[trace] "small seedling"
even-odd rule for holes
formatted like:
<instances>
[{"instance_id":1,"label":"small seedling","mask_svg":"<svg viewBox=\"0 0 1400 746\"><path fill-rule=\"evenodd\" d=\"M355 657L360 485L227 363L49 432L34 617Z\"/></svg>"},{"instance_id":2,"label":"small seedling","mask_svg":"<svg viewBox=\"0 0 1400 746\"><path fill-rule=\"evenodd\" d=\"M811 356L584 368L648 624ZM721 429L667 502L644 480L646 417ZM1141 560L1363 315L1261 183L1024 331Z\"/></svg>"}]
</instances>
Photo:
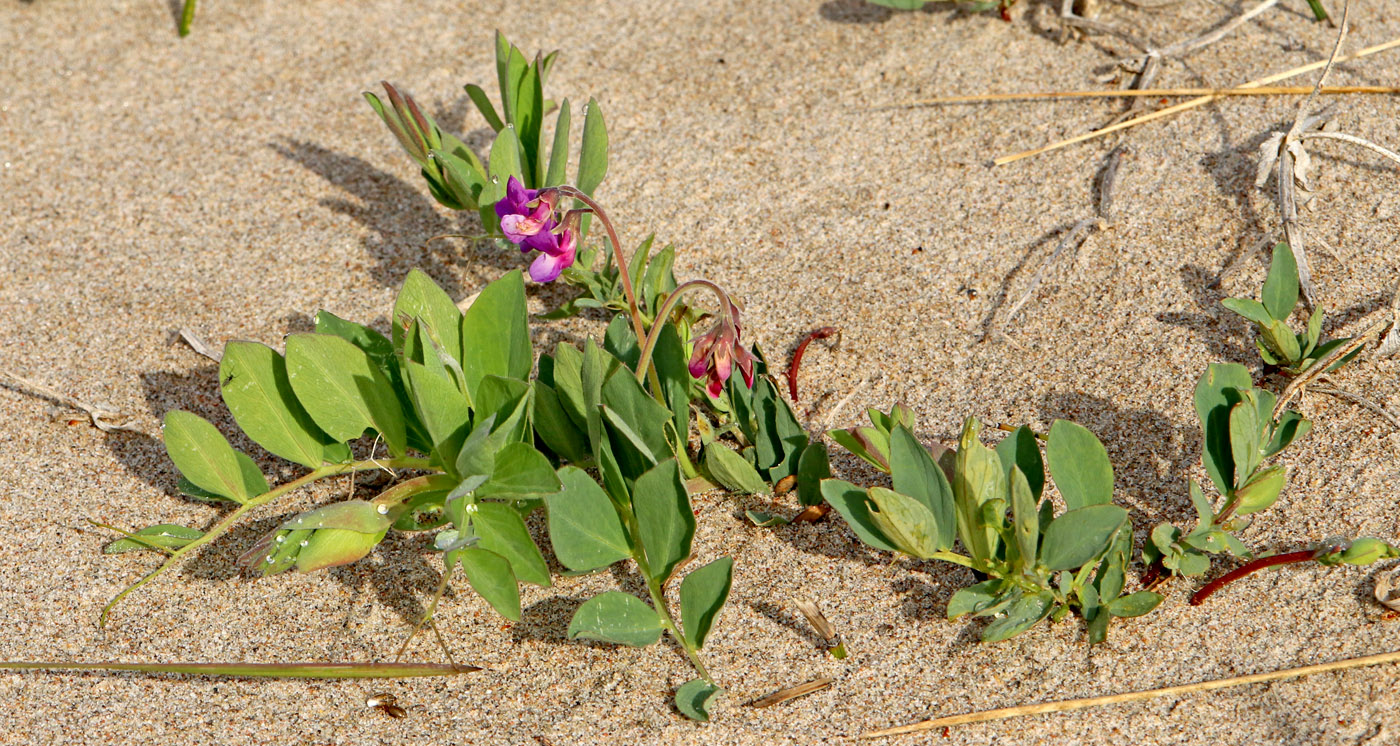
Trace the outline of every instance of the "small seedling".
<instances>
[{"instance_id":1,"label":"small seedling","mask_svg":"<svg viewBox=\"0 0 1400 746\"><path fill-rule=\"evenodd\" d=\"M1289 326L1288 321L1300 299L1300 288L1295 257L1287 244L1279 243L1274 249L1269 272L1262 289L1260 300L1245 298L1226 298L1222 305L1253 323L1257 334L1255 344L1264 362L1295 376L1304 373L1315 362L1327 356L1329 352L1348 343L1350 338L1322 340L1323 313L1321 308L1315 308L1309 318L1304 332L1295 334ZM1353 358L1360 350L1356 350L1329 366L1325 372L1334 371Z\"/></svg>"}]
</instances>

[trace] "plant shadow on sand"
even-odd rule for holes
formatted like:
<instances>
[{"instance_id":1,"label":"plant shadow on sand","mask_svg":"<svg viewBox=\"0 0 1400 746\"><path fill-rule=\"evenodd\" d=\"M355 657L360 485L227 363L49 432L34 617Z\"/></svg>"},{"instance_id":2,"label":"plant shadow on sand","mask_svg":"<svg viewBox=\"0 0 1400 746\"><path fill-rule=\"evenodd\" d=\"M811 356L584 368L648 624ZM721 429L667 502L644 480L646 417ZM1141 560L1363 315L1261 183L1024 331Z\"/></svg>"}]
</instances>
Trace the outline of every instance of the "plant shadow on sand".
<instances>
[{"instance_id":1,"label":"plant shadow on sand","mask_svg":"<svg viewBox=\"0 0 1400 746\"><path fill-rule=\"evenodd\" d=\"M461 298L502 273L521 266L517 258L495 246L495 241L455 239L428 240L445 234L480 235L484 232L478 217L471 212L447 216L422 189L377 168L360 158L339 153L306 141L288 139L268 146L280 155L299 164L348 194L352 199L324 198L321 206L351 218L372 232L362 240L365 252L375 264L367 272L381 286L398 288L411 269L421 269L442 285L452 298ZM471 287L463 287L458 275L464 270L477 274Z\"/></svg>"}]
</instances>

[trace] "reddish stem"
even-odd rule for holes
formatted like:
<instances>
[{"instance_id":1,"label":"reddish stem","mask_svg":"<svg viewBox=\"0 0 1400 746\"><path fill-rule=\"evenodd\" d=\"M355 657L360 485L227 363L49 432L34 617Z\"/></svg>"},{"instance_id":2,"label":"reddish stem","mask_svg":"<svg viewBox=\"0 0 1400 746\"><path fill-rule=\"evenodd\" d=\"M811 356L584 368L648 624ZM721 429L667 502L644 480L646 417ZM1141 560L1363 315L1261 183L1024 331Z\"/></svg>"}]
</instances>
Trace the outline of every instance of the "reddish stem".
<instances>
[{"instance_id":1,"label":"reddish stem","mask_svg":"<svg viewBox=\"0 0 1400 746\"><path fill-rule=\"evenodd\" d=\"M1189 603L1194 606L1199 605L1208 597L1226 585L1259 570L1275 566L1311 561L1317 558L1317 550L1303 550L1255 559L1239 567L1212 581L1203 587L1192 596Z\"/></svg>"},{"instance_id":2,"label":"reddish stem","mask_svg":"<svg viewBox=\"0 0 1400 746\"><path fill-rule=\"evenodd\" d=\"M836 327L826 326L815 330L805 336L796 348L793 354L786 374L790 397L795 404L798 400L797 376L800 364L807 347L813 340L825 339L840 332Z\"/></svg>"}]
</instances>

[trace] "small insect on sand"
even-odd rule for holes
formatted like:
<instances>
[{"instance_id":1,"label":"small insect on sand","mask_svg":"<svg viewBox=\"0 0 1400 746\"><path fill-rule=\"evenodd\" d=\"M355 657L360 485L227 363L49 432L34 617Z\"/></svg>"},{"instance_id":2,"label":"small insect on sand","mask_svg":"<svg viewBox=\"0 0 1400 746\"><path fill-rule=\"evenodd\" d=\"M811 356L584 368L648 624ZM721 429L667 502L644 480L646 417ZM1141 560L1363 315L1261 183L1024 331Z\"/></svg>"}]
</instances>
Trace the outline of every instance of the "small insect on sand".
<instances>
[{"instance_id":1,"label":"small insect on sand","mask_svg":"<svg viewBox=\"0 0 1400 746\"><path fill-rule=\"evenodd\" d=\"M377 709L389 716L397 719L407 717L407 711L397 705L397 697L391 693L377 693L366 699L366 706L373 709Z\"/></svg>"}]
</instances>

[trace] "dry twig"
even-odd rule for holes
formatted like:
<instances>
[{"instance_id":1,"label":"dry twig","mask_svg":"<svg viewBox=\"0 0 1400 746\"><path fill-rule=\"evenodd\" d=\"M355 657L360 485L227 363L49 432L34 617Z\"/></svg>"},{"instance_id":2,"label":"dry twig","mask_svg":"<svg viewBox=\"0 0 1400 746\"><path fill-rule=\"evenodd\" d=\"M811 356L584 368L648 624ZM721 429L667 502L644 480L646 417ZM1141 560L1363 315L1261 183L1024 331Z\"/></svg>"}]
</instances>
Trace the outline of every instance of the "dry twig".
<instances>
[{"instance_id":1,"label":"dry twig","mask_svg":"<svg viewBox=\"0 0 1400 746\"><path fill-rule=\"evenodd\" d=\"M143 433L143 430L133 425L135 416L117 411L105 405L93 404L71 397L6 371L0 370L0 380L7 379L13 388L29 395L48 399L60 405L84 412L88 417L92 425L104 432L125 431Z\"/></svg>"},{"instance_id":2,"label":"dry twig","mask_svg":"<svg viewBox=\"0 0 1400 746\"><path fill-rule=\"evenodd\" d=\"M863 734L862 738L876 738L929 730L934 728L1030 715L1063 712L1111 704L1140 701L1158 697L1180 695L1244 685L1289 679L1313 674L1400 662L1400 651L1276 671L1127 693L1004 708L934 719L918 723Z\"/></svg>"}]
</instances>

